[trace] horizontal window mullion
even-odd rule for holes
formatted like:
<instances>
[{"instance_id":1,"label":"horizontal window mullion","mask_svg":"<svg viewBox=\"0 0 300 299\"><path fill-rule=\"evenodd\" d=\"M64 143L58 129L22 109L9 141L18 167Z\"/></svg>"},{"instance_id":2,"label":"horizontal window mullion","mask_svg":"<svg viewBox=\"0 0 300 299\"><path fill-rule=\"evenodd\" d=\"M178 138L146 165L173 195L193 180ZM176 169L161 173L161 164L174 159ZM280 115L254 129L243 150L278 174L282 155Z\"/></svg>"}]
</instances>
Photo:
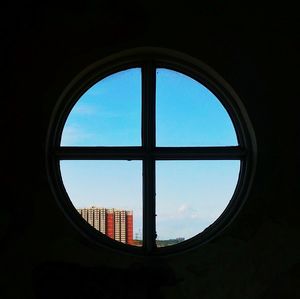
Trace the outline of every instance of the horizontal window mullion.
<instances>
[{"instance_id":1,"label":"horizontal window mullion","mask_svg":"<svg viewBox=\"0 0 300 299\"><path fill-rule=\"evenodd\" d=\"M56 148L55 153L56 157L62 160L107 160L111 159L120 160L141 160L145 158L146 154L142 147L137 147L61 147L57 149Z\"/></svg>"},{"instance_id":2,"label":"horizontal window mullion","mask_svg":"<svg viewBox=\"0 0 300 299\"><path fill-rule=\"evenodd\" d=\"M188 160L230 160L243 159L246 155L246 150L238 146L226 147L227 146L223 147L157 147L153 155L156 160L181 160L179 159Z\"/></svg>"},{"instance_id":3,"label":"horizontal window mullion","mask_svg":"<svg viewBox=\"0 0 300 299\"><path fill-rule=\"evenodd\" d=\"M77 160L84 159L82 160L112 159L121 160L125 159L140 160L150 157L156 160L226 160L243 159L246 155L246 150L238 146L231 147L157 147L151 152L145 151L143 147L61 147L55 150L55 154L59 159L68 160Z\"/></svg>"}]
</instances>

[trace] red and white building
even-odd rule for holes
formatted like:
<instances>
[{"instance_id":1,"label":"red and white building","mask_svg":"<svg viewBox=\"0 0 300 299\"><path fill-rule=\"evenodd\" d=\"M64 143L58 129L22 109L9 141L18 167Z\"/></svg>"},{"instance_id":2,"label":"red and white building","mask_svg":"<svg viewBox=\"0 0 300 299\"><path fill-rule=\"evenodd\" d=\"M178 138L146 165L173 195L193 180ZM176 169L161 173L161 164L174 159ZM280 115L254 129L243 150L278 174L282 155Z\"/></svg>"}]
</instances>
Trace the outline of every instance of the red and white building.
<instances>
[{"instance_id":1,"label":"red and white building","mask_svg":"<svg viewBox=\"0 0 300 299\"><path fill-rule=\"evenodd\" d=\"M115 240L121 242L125 244L134 245L133 236L133 211L129 211L111 208L112 209L103 208L99 208L93 206L89 208L82 208L76 209L80 214L89 224L102 233Z\"/></svg>"}]
</instances>

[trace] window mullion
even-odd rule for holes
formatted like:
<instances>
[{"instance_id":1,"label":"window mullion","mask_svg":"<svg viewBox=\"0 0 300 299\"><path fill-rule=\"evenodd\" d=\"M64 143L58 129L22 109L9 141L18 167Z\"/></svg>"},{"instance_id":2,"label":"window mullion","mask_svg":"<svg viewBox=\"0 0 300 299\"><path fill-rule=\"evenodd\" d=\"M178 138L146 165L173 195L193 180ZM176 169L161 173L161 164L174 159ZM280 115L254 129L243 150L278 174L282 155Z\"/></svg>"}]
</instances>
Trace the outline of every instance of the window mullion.
<instances>
[{"instance_id":1,"label":"window mullion","mask_svg":"<svg viewBox=\"0 0 300 299\"><path fill-rule=\"evenodd\" d=\"M109 159L114 160L141 160L145 157L146 153L142 149L141 147L105 147L83 146L64 146L57 149L53 150L53 154L57 157L62 160L105 160Z\"/></svg>"},{"instance_id":2,"label":"window mullion","mask_svg":"<svg viewBox=\"0 0 300 299\"><path fill-rule=\"evenodd\" d=\"M151 253L155 249L156 245L155 213L155 160L153 154L155 147L155 83L156 85L155 66L150 60L142 68L142 146L146 154L143 160L143 241L144 247L147 253Z\"/></svg>"}]
</instances>

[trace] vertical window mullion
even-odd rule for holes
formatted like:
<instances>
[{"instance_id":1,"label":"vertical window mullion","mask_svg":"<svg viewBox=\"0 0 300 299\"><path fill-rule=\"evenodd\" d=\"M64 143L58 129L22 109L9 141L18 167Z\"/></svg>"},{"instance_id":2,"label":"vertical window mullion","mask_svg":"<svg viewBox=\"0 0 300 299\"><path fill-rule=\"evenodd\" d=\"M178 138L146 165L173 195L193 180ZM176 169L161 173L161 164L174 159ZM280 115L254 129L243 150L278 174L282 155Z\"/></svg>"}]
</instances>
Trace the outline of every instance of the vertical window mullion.
<instances>
[{"instance_id":1,"label":"vertical window mullion","mask_svg":"<svg viewBox=\"0 0 300 299\"><path fill-rule=\"evenodd\" d=\"M146 157L143 161L143 246L147 253L151 253L155 249L156 245L155 213L155 162L153 152L155 148L155 95L156 91L155 84L156 86L155 65L150 61L143 65L142 70L142 145L146 153Z\"/></svg>"}]
</instances>

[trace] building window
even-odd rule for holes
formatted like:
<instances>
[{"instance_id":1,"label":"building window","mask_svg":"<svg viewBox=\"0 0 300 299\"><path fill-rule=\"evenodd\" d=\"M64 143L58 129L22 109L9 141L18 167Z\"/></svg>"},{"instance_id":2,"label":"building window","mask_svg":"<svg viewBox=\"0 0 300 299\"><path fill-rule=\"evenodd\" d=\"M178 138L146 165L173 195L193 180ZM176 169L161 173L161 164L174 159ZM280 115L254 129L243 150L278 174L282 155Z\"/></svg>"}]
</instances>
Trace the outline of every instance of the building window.
<instances>
[{"instance_id":1,"label":"building window","mask_svg":"<svg viewBox=\"0 0 300 299\"><path fill-rule=\"evenodd\" d=\"M201 62L184 54L165 49L149 48L139 48L115 54L96 63L85 70L67 87L57 104L50 126L47 143L47 163L50 182L54 193L61 207L73 224L87 237L101 246L109 246L120 250L149 255L169 254L193 248L208 241L224 229L233 219L242 206L249 192L255 168L256 143L251 124L241 101L231 87L214 71Z\"/></svg>"}]
</instances>

